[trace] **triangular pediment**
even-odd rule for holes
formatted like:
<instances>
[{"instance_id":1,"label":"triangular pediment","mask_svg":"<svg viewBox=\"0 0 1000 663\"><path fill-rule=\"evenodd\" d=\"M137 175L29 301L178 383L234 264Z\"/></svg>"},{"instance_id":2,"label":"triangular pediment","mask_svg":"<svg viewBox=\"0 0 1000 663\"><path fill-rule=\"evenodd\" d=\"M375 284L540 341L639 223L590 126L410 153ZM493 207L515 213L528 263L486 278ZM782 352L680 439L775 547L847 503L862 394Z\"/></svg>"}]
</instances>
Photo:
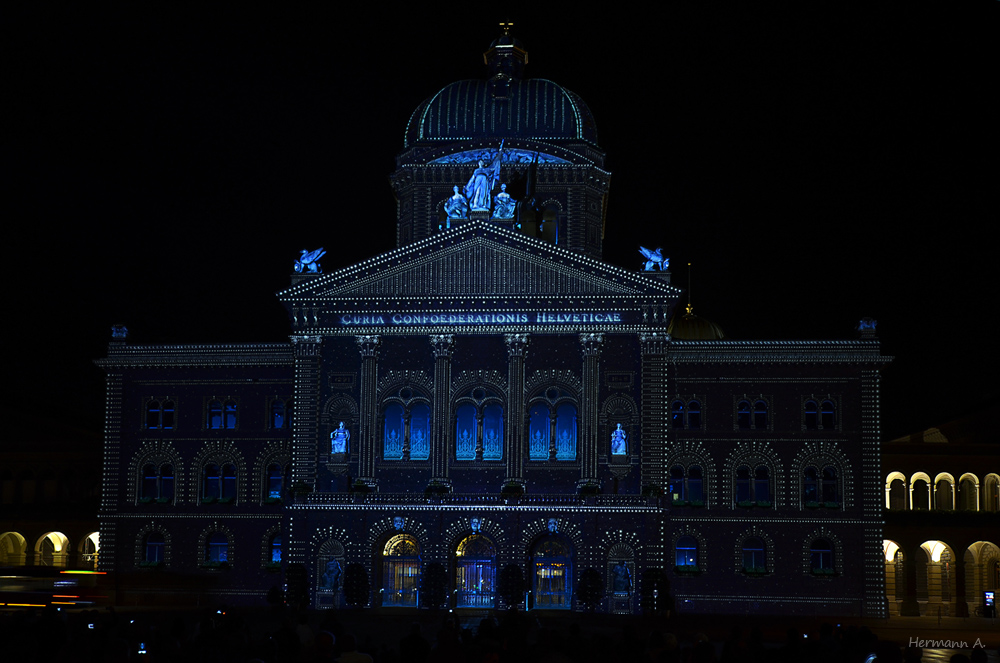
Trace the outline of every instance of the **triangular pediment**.
<instances>
[{"instance_id":1,"label":"triangular pediment","mask_svg":"<svg viewBox=\"0 0 1000 663\"><path fill-rule=\"evenodd\" d=\"M645 297L673 299L681 292L662 278L615 267L487 222L471 221L460 227L340 270L310 278L279 293L279 298L286 301L377 298L381 297L426 298L510 297L514 298Z\"/></svg>"}]
</instances>

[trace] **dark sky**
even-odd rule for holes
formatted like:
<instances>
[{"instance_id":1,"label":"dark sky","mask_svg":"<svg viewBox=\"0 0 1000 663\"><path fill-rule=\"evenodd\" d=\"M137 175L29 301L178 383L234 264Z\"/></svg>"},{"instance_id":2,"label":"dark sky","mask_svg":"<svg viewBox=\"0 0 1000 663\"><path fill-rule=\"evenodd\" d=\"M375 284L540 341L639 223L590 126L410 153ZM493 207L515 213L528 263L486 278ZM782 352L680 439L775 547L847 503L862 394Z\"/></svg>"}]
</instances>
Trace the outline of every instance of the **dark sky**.
<instances>
[{"instance_id":1,"label":"dark sky","mask_svg":"<svg viewBox=\"0 0 1000 663\"><path fill-rule=\"evenodd\" d=\"M738 339L852 338L859 317L875 317L885 353L896 357L883 380L884 434L889 437L944 422L995 396L994 293L997 145L995 86L997 55L988 19L942 15L909 7L904 15L878 15L810 4L793 14L713 9L582 15L579 8L445 15L419 8L347 13L179 13L164 8L100 15L49 10L11 23L8 174L8 289L14 297L7 326L20 346L9 363L5 409L52 403L50 420L97 430L101 424L102 376L90 362L103 354L111 323L127 324L135 342L283 341L290 329L273 293L285 287L298 250L326 246L326 272L393 248L395 206L388 182L410 113L420 101L453 80L485 76L481 55L506 19L531 53L526 76L552 79L578 94L591 106L612 175L604 258L622 266L639 266L638 245L662 246L674 265L674 283L687 287L686 262L694 262L694 309Z\"/></svg>"}]
</instances>

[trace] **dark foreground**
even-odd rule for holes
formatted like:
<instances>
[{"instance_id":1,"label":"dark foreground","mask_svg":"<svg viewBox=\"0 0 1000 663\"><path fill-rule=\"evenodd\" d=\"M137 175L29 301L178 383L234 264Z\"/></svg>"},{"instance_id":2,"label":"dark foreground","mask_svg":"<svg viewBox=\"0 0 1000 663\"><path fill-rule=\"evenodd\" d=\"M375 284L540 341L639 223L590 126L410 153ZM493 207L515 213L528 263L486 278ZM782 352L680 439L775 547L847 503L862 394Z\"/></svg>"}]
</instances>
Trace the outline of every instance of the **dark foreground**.
<instances>
[{"instance_id":1,"label":"dark foreground","mask_svg":"<svg viewBox=\"0 0 1000 663\"><path fill-rule=\"evenodd\" d=\"M356 641L358 651L369 654L376 663L529 663L598 662L603 663L772 662L861 663L874 653L880 663L903 661L997 661L1000 636L996 623L979 619L912 619L832 621L735 617L622 617L554 612L457 614L426 611L411 613L364 611L295 612L277 609L165 610L111 609L64 612L49 608L43 610L0 612L0 635L5 661L50 660L104 663L150 662L281 663L369 660L349 653ZM923 640L923 651L907 644Z\"/></svg>"}]
</instances>

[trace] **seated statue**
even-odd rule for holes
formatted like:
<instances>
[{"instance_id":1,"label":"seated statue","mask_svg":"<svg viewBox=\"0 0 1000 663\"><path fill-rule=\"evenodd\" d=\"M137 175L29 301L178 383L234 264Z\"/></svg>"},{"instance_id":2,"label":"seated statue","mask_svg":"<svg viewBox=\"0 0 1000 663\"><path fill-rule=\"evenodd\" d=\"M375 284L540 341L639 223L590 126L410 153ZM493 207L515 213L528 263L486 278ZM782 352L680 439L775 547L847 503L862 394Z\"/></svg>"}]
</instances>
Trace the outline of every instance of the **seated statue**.
<instances>
[{"instance_id":1,"label":"seated statue","mask_svg":"<svg viewBox=\"0 0 1000 663\"><path fill-rule=\"evenodd\" d=\"M457 185L453 187L454 195L444 202L444 209L449 219L464 219L468 218L469 204L466 198L459 192L459 188Z\"/></svg>"},{"instance_id":2,"label":"seated statue","mask_svg":"<svg viewBox=\"0 0 1000 663\"><path fill-rule=\"evenodd\" d=\"M503 219L511 219L514 217L516 202L506 191L506 184L501 184L501 192L496 195L494 199L494 218Z\"/></svg>"},{"instance_id":3,"label":"seated statue","mask_svg":"<svg viewBox=\"0 0 1000 663\"><path fill-rule=\"evenodd\" d=\"M619 422L616 429L612 434L611 445L611 451L612 455L624 455L627 453L626 440L626 433L622 430L622 426Z\"/></svg>"}]
</instances>

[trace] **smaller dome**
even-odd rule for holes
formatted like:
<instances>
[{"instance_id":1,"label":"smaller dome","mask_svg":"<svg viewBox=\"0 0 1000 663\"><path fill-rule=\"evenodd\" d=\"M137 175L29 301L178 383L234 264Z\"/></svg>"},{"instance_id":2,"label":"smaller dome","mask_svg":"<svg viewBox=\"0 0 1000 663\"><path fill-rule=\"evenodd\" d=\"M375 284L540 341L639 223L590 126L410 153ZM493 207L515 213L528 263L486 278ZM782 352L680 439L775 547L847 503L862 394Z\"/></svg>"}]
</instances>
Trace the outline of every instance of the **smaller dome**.
<instances>
[{"instance_id":1,"label":"smaller dome","mask_svg":"<svg viewBox=\"0 0 1000 663\"><path fill-rule=\"evenodd\" d=\"M668 332L672 338L683 340L720 340L726 337L718 325L704 318L694 315L692 306L688 303L684 314L680 316L675 314L668 328Z\"/></svg>"}]
</instances>

